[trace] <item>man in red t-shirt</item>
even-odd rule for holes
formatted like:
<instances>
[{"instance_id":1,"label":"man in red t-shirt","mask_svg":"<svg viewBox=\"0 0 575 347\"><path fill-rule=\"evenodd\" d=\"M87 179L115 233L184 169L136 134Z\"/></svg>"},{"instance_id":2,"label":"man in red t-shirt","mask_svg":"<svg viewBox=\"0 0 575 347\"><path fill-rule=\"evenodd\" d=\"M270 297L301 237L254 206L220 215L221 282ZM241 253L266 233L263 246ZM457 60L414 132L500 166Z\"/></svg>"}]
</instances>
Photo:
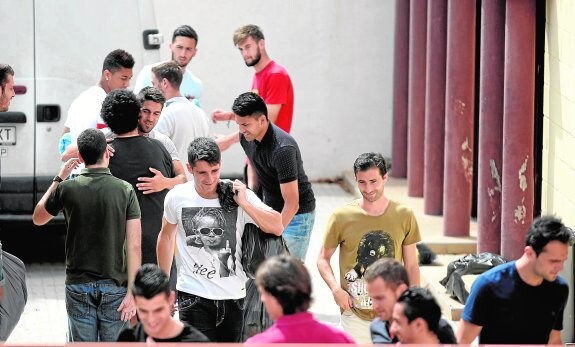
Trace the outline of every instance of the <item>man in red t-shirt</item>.
<instances>
[{"instance_id":1,"label":"man in red t-shirt","mask_svg":"<svg viewBox=\"0 0 575 347\"><path fill-rule=\"evenodd\" d=\"M268 112L268 119L280 128L288 133L291 129L293 114L294 93L292 83L286 69L271 59L266 52L264 34L258 26L249 24L241 27L235 31L233 38L234 44L239 50L247 66L255 68L255 74L253 78L251 91L262 97L266 104ZM219 137L216 141L222 151L239 141L239 133L235 133ZM212 119L214 123L220 121L230 121L234 119L234 112L215 109L212 113ZM256 181L255 174L248 164L248 183ZM254 184L249 184L251 189L255 188Z\"/></svg>"}]
</instances>

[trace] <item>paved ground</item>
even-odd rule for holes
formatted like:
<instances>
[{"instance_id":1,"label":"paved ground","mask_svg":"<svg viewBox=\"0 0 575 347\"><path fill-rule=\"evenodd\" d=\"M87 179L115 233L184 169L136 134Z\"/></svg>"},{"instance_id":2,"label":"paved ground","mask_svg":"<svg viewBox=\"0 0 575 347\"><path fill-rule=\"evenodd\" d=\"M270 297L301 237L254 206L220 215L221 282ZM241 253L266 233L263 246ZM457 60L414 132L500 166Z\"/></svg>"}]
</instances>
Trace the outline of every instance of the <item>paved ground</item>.
<instances>
[{"instance_id":1,"label":"paved ground","mask_svg":"<svg viewBox=\"0 0 575 347\"><path fill-rule=\"evenodd\" d=\"M66 330L66 317L64 297L64 263L49 264L35 263L28 266L27 281L29 294L28 303L18 325L8 340L9 343L27 343L60 344L65 343ZM317 198L316 209L316 219L305 264L311 273L313 290L313 303L310 310L322 321L334 324L339 324L339 309L333 300L332 294L321 278L317 270L316 261L321 244L325 226L329 217L334 209L347 203L354 199L353 195L345 191L338 184L314 183L313 187ZM439 216L428 216L423 213L423 199L407 197L407 182L403 179L390 179L386 186L386 196L405 204L413 209L419 225L423 240L430 245L440 246L435 252L442 253L474 253L475 250L467 250L471 244L475 248L476 232L476 223L471 221L471 236L464 238L446 237L442 235L443 225L443 218ZM332 266L335 274L340 273L337 262L339 256L337 251L332 258ZM46 248L53 252L57 252L49 244L53 237L49 235L46 241L35 241L46 243ZM353 184L353 173L351 173L351 184ZM17 250L13 250L13 254L19 254ZM422 267L422 277L425 271ZM346 173L348 183L350 179Z\"/></svg>"},{"instance_id":2,"label":"paved ground","mask_svg":"<svg viewBox=\"0 0 575 347\"><path fill-rule=\"evenodd\" d=\"M9 338L8 343L27 343L64 344L67 329L64 296L64 264L42 264L34 263L27 266L28 303L18 325ZM324 228L329 216L334 209L352 200L353 196L345 191L338 185L334 184L316 183L313 187L317 197L316 220L310 243L306 264L312 275L314 295L314 302L311 309L321 320L337 324L339 311L332 299L331 293L319 275L315 263L321 243ZM337 263L333 270L338 273ZM337 254L333 258L337 260Z\"/></svg>"}]
</instances>

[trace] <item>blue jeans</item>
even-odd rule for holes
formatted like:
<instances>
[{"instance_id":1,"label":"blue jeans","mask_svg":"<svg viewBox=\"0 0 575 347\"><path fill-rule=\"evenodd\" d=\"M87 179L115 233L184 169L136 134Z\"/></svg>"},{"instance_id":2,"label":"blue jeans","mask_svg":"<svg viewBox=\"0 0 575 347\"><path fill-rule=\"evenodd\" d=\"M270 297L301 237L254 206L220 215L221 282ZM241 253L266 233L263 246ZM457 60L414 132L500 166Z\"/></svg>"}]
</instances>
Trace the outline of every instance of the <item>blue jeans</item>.
<instances>
[{"instance_id":1,"label":"blue jeans","mask_svg":"<svg viewBox=\"0 0 575 347\"><path fill-rule=\"evenodd\" d=\"M311 234L315 220L315 211L308 213L296 214L283 232L282 237L283 235L290 253L304 262L310 240Z\"/></svg>"},{"instance_id":2,"label":"blue jeans","mask_svg":"<svg viewBox=\"0 0 575 347\"><path fill-rule=\"evenodd\" d=\"M245 307L245 299L231 300L211 300L187 293L178 291L178 307L180 320L188 324L202 332L212 342L242 342L241 339L243 324L243 311Z\"/></svg>"},{"instance_id":3,"label":"blue jeans","mask_svg":"<svg viewBox=\"0 0 575 347\"><path fill-rule=\"evenodd\" d=\"M117 286L113 280L99 280L101 281L91 282L80 284L66 285L66 294L65 299L68 318L68 342L116 342L119 334L123 328L125 323L120 318L120 312L117 311L127 292L126 288Z\"/></svg>"}]
</instances>

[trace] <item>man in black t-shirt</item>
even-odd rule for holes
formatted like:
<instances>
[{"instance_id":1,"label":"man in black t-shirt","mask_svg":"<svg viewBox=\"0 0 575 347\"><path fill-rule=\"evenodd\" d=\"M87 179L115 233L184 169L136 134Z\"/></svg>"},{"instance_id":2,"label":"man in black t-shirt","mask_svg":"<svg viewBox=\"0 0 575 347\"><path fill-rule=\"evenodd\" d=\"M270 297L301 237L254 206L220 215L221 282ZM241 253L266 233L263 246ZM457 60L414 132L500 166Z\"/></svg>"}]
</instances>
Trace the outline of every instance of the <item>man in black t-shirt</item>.
<instances>
[{"instance_id":1,"label":"man in black t-shirt","mask_svg":"<svg viewBox=\"0 0 575 347\"><path fill-rule=\"evenodd\" d=\"M172 158L160 141L139 135L138 130L138 120L141 106L136 97L130 90L114 90L107 95L102 105L101 116L107 125L117 136L111 143L115 151L114 156L110 158L109 169L114 176L124 180L131 184L136 192L142 215L142 264L151 263L157 264L156 248L157 238L161 227L163 212L163 202L168 189L152 193L144 192L138 189L139 178L157 176L158 172L165 177L175 177ZM153 174L151 168L156 170Z\"/></svg>"},{"instance_id":2,"label":"man in black t-shirt","mask_svg":"<svg viewBox=\"0 0 575 347\"><path fill-rule=\"evenodd\" d=\"M303 167L303 162L299 148L294 138L275 125L269 122L267 106L262 98L254 93L248 92L242 94L235 99L232 109L235 115L235 120L239 126L240 142L255 171L263 193L263 202L277 211L281 213L283 225L285 229L282 235L285 239L290 253L304 261L315 219L315 197Z\"/></svg>"},{"instance_id":3,"label":"man in black t-shirt","mask_svg":"<svg viewBox=\"0 0 575 347\"><path fill-rule=\"evenodd\" d=\"M169 280L167 276L157 265L151 264L146 264L141 267L137 273L132 287L132 291L136 305L139 321L134 328L127 328L121 332L117 342L209 342L208 338L197 329L187 324L172 318L171 314L175 301L175 293L169 289Z\"/></svg>"}]
</instances>

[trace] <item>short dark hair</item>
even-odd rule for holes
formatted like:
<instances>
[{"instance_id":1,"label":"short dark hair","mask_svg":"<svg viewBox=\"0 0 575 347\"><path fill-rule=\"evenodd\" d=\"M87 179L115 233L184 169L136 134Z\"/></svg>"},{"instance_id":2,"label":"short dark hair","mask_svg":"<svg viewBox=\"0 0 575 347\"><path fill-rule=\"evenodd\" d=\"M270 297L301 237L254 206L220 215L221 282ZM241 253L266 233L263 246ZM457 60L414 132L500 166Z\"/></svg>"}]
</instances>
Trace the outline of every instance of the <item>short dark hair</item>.
<instances>
[{"instance_id":1,"label":"short dark hair","mask_svg":"<svg viewBox=\"0 0 575 347\"><path fill-rule=\"evenodd\" d=\"M141 266L136 275L132 287L132 292L133 296L140 296L147 299L151 299L159 294L165 294L168 298L170 294L169 278L161 269L158 265L150 263Z\"/></svg>"},{"instance_id":2,"label":"short dark hair","mask_svg":"<svg viewBox=\"0 0 575 347\"><path fill-rule=\"evenodd\" d=\"M92 165L97 163L102 160L104 152L106 151L107 145L106 139L104 133L98 129L89 128L80 133L77 139L77 144L78 150L80 154L86 165Z\"/></svg>"},{"instance_id":3,"label":"short dark hair","mask_svg":"<svg viewBox=\"0 0 575 347\"><path fill-rule=\"evenodd\" d=\"M358 171L366 171L374 167L379 168L380 173L383 178L387 172L387 164L381 153L369 152L368 153L364 153L358 156L353 165L354 173L357 176Z\"/></svg>"},{"instance_id":4,"label":"short dark hair","mask_svg":"<svg viewBox=\"0 0 575 347\"><path fill-rule=\"evenodd\" d=\"M129 91L130 90L119 89L110 92L103 101L101 111L101 117L112 132L119 135L129 132L137 128L138 124L140 110L141 106L133 92Z\"/></svg>"},{"instance_id":5,"label":"short dark hair","mask_svg":"<svg viewBox=\"0 0 575 347\"><path fill-rule=\"evenodd\" d=\"M0 64L0 87L3 95L5 88L5 87L8 81L8 75L14 76L14 71L13 69L10 65L6 64Z\"/></svg>"},{"instance_id":6,"label":"short dark hair","mask_svg":"<svg viewBox=\"0 0 575 347\"><path fill-rule=\"evenodd\" d=\"M267 121L268 115L267 107L264 101L258 94L251 92L246 92L239 95L234 101L232 107L232 111L237 115L241 117L250 116L254 118L258 118L262 115L265 115Z\"/></svg>"},{"instance_id":7,"label":"short dark hair","mask_svg":"<svg viewBox=\"0 0 575 347\"><path fill-rule=\"evenodd\" d=\"M261 287L275 298L282 307L283 313L287 315L307 311L311 303L311 281L309 273L301 261L297 258L288 254L282 254L267 259L259 268L256 274L256 284Z\"/></svg>"},{"instance_id":8,"label":"short dark hair","mask_svg":"<svg viewBox=\"0 0 575 347\"><path fill-rule=\"evenodd\" d=\"M534 219L526 235L526 246L532 247L538 257L540 253L542 253L545 246L552 241L558 241L564 244L569 244L573 231L562 223L561 219L554 216L542 216Z\"/></svg>"},{"instance_id":9,"label":"short dark hair","mask_svg":"<svg viewBox=\"0 0 575 347\"><path fill-rule=\"evenodd\" d=\"M181 25L174 30L172 38L172 44L178 36L181 36L190 38L195 40L197 45L198 41L198 37L197 33L191 26L187 25Z\"/></svg>"},{"instance_id":10,"label":"short dark hair","mask_svg":"<svg viewBox=\"0 0 575 347\"><path fill-rule=\"evenodd\" d=\"M382 278L389 287L396 289L399 285L404 284L409 287L409 278L407 272L402 264L393 258L382 258L369 265L364 274L364 278L367 282L371 282L378 278Z\"/></svg>"},{"instance_id":11,"label":"short dark hair","mask_svg":"<svg viewBox=\"0 0 575 347\"><path fill-rule=\"evenodd\" d=\"M162 63L153 67L152 71L158 80L166 79L174 88L179 89L182 82L183 76L182 71L177 63L173 61L168 61L163 63Z\"/></svg>"},{"instance_id":12,"label":"short dark hair","mask_svg":"<svg viewBox=\"0 0 575 347\"><path fill-rule=\"evenodd\" d=\"M132 69L135 64L134 58L131 54L124 50L120 49L116 49L107 55L104 60L102 71L103 72L106 70L113 72L120 70L121 68Z\"/></svg>"},{"instance_id":13,"label":"short dark hair","mask_svg":"<svg viewBox=\"0 0 575 347\"><path fill-rule=\"evenodd\" d=\"M439 322L441 318L441 310L434 297L427 289L419 287L413 287L409 288L401 294L397 302L403 305L403 313L409 323L410 323L417 318L422 318L427 324L429 330L437 334Z\"/></svg>"},{"instance_id":14,"label":"short dark hair","mask_svg":"<svg viewBox=\"0 0 575 347\"><path fill-rule=\"evenodd\" d=\"M239 28L234 32L233 39L234 47L242 43L247 37L251 37L257 42L265 38L263 33L261 29L257 25L249 24L250 25L245 25Z\"/></svg>"},{"instance_id":15,"label":"short dark hair","mask_svg":"<svg viewBox=\"0 0 575 347\"><path fill-rule=\"evenodd\" d=\"M212 165L217 164L221 162L221 152L217 144L213 139L205 137L200 137L193 140L188 147L188 161L190 165L194 168L196 161L205 161Z\"/></svg>"},{"instance_id":16,"label":"short dark hair","mask_svg":"<svg viewBox=\"0 0 575 347\"><path fill-rule=\"evenodd\" d=\"M158 89L150 86L146 86L138 93L137 98L137 99L142 107L145 101L150 101L158 103L162 105L162 108L165 103L166 100L162 92Z\"/></svg>"}]
</instances>

